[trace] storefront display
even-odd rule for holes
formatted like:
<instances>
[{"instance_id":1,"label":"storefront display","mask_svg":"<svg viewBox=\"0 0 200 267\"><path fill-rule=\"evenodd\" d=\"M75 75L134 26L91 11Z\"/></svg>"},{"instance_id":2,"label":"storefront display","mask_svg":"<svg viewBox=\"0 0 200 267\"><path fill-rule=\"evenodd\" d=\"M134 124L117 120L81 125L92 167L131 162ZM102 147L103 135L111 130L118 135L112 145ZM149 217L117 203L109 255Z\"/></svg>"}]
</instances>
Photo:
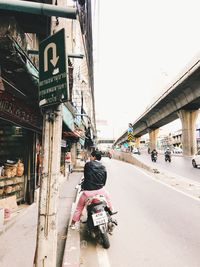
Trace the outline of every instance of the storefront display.
<instances>
[{"instance_id":1,"label":"storefront display","mask_svg":"<svg viewBox=\"0 0 200 267\"><path fill-rule=\"evenodd\" d=\"M17 202L23 201L25 197L25 182L24 165L24 161L26 153L26 130L23 130L22 128L8 122L0 120L0 199L6 198L15 194Z\"/></svg>"},{"instance_id":2,"label":"storefront display","mask_svg":"<svg viewBox=\"0 0 200 267\"><path fill-rule=\"evenodd\" d=\"M20 160L16 163L11 162L7 162L4 164L5 165L0 167L1 172L0 173L0 199L5 198L11 195L15 194L16 196L17 201L19 201L23 199L24 195L24 189L25 181L23 173L24 175L24 165Z\"/></svg>"},{"instance_id":3,"label":"storefront display","mask_svg":"<svg viewBox=\"0 0 200 267\"><path fill-rule=\"evenodd\" d=\"M26 202L27 192L27 187L28 181L33 177L35 181L34 175L28 175L28 173L35 173L28 170L29 163L28 159L32 153L30 149L32 147L33 139L31 138L31 134L29 130L25 129L14 124L4 120L0 120L0 199L8 198L9 197L15 195L18 203L22 202Z\"/></svg>"}]
</instances>

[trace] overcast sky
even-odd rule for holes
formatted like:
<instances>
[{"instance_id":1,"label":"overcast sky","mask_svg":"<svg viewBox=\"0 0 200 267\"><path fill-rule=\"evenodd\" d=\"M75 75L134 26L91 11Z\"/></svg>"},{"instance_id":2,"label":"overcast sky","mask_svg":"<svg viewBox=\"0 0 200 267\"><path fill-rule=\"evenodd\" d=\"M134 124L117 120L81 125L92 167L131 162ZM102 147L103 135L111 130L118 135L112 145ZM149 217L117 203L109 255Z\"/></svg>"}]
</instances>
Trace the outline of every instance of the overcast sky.
<instances>
[{"instance_id":1,"label":"overcast sky","mask_svg":"<svg viewBox=\"0 0 200 267\"><path fill-rule=\"evenodd\" d=\"M129 122L134 122L154 100L173 82L186 67L190 63L200 58L200 1L194 0L170 0L166 1L158 0L145 0L141 1L129 0L124 1L114 0L93 0L95 9L94 45L95 77L95 92L96 114L97 119L107 120L108 125L101 129L101 135L118 138L126 129Z\"/></svg>"}]
</instances>

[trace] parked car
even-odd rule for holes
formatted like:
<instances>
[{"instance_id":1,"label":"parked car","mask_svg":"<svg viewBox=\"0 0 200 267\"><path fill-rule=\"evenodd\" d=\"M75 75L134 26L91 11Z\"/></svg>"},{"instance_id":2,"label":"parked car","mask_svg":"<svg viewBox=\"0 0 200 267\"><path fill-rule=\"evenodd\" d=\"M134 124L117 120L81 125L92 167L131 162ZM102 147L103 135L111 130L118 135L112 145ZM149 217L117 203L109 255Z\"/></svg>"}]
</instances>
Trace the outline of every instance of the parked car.
<instances>
[{"instance_id":1,"label":"parked car","mask_svg":"<svg viewBox=\"0 0 200 267\"><path fill-rule=\"evenodd\" d=\"M182 153L182 149L179 147L174 147L173 152L174 153L178 154Z\"/></svg>"},{"instance_id":2,"label":"parked car","mask_svg":"<svg viewBox=\"0 0 200 267\"><path fill-rule=\"evenodd\" d=\"M133 154L137 154L140 155L140 152L138 148L133 148L132 152Z\"/></svg>"},{"instance_id":3,"label":"parked car","mask_svg":"<svg viewBox=\"0 0 200 267\"><path fill-rule=\"evenodd\" d=\"M194 168L197 168L197 166L200 166L200 150L198 150L198 152L193 156L192 160L192 164Z\"/></svg>"},{"instance_id":4,"label":"parked car","mask_svg":"<svg viewBox=\"0 0 200 267\"><path fill-rule=\"evenodd\" d=\"M101 151L101 156L103 157L107 157L112 158L112 154L108 151Z\"/></svg>"}]
</instances>

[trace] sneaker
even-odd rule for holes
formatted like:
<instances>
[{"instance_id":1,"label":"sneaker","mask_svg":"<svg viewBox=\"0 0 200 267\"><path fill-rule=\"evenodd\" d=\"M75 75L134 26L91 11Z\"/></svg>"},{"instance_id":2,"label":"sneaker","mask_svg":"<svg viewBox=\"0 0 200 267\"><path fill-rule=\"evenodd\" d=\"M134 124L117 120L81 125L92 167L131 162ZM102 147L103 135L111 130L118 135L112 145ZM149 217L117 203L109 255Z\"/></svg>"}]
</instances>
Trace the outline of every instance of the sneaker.
<instances>
[{"instance_id":1,"label":"sneaker","mask_svg":"<svg viewBox=\"0 0 200 267\"><path fill-rule=\"evenodd\" d=\"M74 230L76 229L76 225L75 224L71 224L70 227L73 231Z\"/></svg>"}]
</instances>

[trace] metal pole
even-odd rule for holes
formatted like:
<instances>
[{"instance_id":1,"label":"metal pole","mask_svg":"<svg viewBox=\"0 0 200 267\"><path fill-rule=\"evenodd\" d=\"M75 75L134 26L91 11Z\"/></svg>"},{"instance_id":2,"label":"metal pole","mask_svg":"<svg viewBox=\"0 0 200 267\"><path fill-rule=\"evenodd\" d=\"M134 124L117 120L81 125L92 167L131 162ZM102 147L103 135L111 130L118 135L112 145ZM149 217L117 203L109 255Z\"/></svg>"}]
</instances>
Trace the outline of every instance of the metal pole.
<instances>
[{"instance_id":1,"label":"metal pole","mask_svg":"<svg viewBox=\"0 0 200 267\"><path fill-rule=\"evenodd\" d=\"M7 0L0 0L0 10L7 10L11 11L28 13L41 15L50 16L60 17L72 19L76 19L76 15L77 13L75 8L68 8L56 6L55 5L39 3L31 2L16 0L9 1Z\"/></svg>"}]
</instances>

